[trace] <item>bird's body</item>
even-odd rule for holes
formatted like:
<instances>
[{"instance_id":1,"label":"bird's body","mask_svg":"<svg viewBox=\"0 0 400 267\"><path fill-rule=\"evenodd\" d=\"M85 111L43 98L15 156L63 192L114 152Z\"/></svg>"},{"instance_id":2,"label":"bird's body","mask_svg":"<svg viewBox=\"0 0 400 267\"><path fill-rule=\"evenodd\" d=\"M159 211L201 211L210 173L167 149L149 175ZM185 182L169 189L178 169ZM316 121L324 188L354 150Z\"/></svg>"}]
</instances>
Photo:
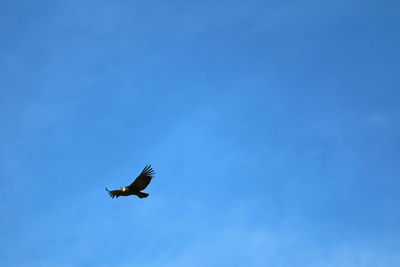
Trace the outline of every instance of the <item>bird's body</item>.
<instances>
[{"instance_id":1,"label":"bird's body","mask_svg":"<svg viewBox=\"0 0 400 267\"><path fill-rule=\"evenodd\" d=\"M134 181L131 185L123 187L117 190L113 190L111 191L106 188L106 190L112 198L116 197L117 198L120 196L126 196L135 195L139 197L140 198L144 198L148 196L149 194L142 192L141 191L147 187L153 177L154 173L154 171L151 167L151 165L145 167L141 173Z\"/></svg>"}]
</instances>

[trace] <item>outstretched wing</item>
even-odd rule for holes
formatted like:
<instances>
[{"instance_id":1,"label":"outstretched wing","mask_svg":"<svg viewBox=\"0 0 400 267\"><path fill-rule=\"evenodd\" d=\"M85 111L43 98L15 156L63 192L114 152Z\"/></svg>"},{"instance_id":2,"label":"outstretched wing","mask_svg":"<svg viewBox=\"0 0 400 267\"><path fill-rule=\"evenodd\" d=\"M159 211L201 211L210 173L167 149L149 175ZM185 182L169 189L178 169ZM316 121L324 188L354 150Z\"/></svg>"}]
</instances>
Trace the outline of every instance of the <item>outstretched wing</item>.
<instances>
[{"instance_id":1,"label":"outstretched wing","mask_svg":"<svg viewBox=\"0 0 400 267\"><path fill-rule=\"evenodd\" d=\"M146 166L141 173L134 181L129 187L140 191L146 188L152 179L155 172L154 171L151 167L151 165Z\"/></svg>"},{"instance_id":2,"label":"outstretched wing","mask_svg":"<svg viewBox=\"0 0 400 267\"><path fill-rule=\"evenodd\" d=\"M114 197L118 198L120 195L120 190L113 190L111 191L106 188L105 188L108 193L109 193L110 197L114 198Z\"/></svg>"}]
</instances>

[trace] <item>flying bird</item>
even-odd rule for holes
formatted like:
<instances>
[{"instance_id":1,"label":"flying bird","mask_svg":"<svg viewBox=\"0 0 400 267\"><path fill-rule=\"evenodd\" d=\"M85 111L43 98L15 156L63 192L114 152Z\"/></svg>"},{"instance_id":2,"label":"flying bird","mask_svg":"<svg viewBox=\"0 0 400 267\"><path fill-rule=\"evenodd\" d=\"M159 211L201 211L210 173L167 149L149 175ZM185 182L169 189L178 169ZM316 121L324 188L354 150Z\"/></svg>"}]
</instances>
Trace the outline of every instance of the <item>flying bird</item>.
<instances>
[{"instance_id":1,"label":"flying bird","mask_svg":"<svg viewBox=\"0 0 400 267\"><path fill-rule=\"evenodd\" d=\"M133 182L133 183L128 186L123 187L119 188L121 189L109 191L106 186L106 190L112 198L122 196L136 195L140 198L145 198L150 194L142 192L141 191L147 187L152 179L155 172L154 171L151 166L152 165L146 165L146 166L140 174Z\"/></svg>"}]
</instances>

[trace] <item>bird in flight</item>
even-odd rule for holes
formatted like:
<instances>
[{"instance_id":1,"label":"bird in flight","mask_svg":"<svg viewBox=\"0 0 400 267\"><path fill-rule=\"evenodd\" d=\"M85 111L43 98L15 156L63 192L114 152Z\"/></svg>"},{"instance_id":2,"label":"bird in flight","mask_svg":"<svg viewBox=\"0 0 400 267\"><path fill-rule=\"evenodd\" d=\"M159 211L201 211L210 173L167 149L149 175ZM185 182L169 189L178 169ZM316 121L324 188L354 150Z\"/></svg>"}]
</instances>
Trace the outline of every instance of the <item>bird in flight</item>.
<instances>
[{"instance_id":1,"label":"bird in flight","mask_svg":"<svg viewBox=\"0 0 400 267\"><path fill-rule=\"evenodd\" d=\"M133 182L133 183L128 186L123 187L119 188L121 189L109 191L106 186L106 190L112 198L122 196L136 195L140 198L145 198L150 194L142 192L141 191L147 187L152 179L155 172L154 171L151 166L152 165L146 165L146 166L140 174Z\"/></svg>"}]
</instances>

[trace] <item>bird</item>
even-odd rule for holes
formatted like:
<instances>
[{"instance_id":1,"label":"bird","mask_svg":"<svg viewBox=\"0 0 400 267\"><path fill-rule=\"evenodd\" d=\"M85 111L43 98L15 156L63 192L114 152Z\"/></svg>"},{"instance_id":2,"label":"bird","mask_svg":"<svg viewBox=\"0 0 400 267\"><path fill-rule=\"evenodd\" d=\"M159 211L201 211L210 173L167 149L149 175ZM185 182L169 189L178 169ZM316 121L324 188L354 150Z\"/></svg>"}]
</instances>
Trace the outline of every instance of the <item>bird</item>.
<instances>
[{"instance_id":1,"label":"bird","mask_svg":"<svg viewBox=\"0 0 400 267\"><path fill-rule=\"evenodd\" d=\"M126 196L135 195L139 197L140 198L145 198L149 196L149 194L148 193L140 192L148 186L153 177L155 173L151 166L152 165L146 165L145 167L138 177L128 186L122 187L119 189L110 191L107 187L105 188L111 198L117 198L120 196Z\"/></svg>"}]
</instances>

